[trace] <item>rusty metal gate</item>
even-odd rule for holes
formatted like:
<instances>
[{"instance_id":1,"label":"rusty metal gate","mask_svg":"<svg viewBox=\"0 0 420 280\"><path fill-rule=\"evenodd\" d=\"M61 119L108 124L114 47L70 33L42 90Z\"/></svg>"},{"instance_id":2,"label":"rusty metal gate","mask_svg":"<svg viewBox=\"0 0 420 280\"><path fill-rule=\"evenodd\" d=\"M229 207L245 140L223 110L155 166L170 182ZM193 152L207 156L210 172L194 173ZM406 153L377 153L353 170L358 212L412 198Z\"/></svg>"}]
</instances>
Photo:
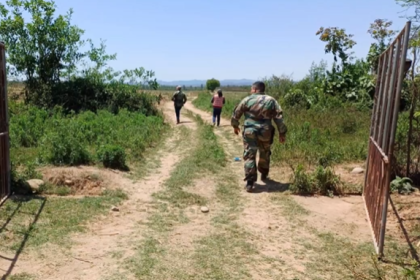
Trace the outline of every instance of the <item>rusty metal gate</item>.
<instances>
[{"instance_id":1,"label":"rusty metal gate","mask_svg":"<svg viewBox=\"0 0 420 280\"><path fill-rule=\"evenodd\" d=\"M7 96L7 85L6 62L5 48L4 43L0 42L0 205L6 200L10 193L10 175L11 165L10 167L9 144L9 126Z\"/></svg>"},{"instance_id":2,"label":"rusty metal gate","mask_svg":"<svg viewBox=\"0 0 420 280\"><path fill-rule=\"evenodd\" d=\"M408 69L406 67L406 59L411 23L407 22L404 28L386 51L382 53L379 59L375 97L370 132L366 174L363 195L368 218L371 226L375 249L381 259L383 255L384 241L387 216L387 211L389 196L390 176L393 153L393 149L398 117L402 84L405 73Z\"/></svg>"}]
</instances>

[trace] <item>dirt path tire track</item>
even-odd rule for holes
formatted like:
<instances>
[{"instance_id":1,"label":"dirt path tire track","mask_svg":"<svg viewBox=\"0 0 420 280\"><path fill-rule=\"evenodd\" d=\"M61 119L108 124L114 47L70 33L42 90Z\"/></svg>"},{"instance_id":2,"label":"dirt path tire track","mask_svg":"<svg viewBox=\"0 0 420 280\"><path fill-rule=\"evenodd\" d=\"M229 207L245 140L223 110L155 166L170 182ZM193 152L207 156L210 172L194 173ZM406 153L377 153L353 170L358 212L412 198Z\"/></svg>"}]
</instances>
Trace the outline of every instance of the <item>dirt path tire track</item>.
<instances>
[{"instance_id":1,"label":"dirt path tire track","mask_svg":"<svg viewBox=\"0 0 420 280\"><path fill-rule=\"evenodd\" d=\"M318 252L308 252L304 247L306 243L317 239L313 231L309 232L296 225L304 223L306 228L311 228L344 236L353 239L356 235L356 242L369 242L371 237L364 215L361 198L357 196L352 196L345 199L336 199L332 201L328 197L312 198L313 199L291 196L281 193L287 188L280 184L264 183L259 180L255 183L259 190L255 193L242 192L242 198L244 202L244 210L239 219L239 224L251 233L250 240L262 256L261 262L254 265L253 279L283 279L291 277L299 277L299 279L311 279L306 273L306 260L301 255L311 256ZM229 120L221 118L220 127L215 127L214 130L225 150L230 157L232 171L240 178L244 178L243 162L234 162L233 157L242 157L243 149L242 137L235 136ZM290 178L290 172L286 167L271 167L270 175L276 182L287 183ZM198 115L211 125L212 115L195 107L191 101L186 104L185 108ZM298 212L307 211L306 216L300 220ZM325 209L324 213L315 213L313 209ZM245 182L239 179L238 184L243 186ZM330 210L333 206L333 215ZM277 266L274 270L272 266Z\"/></svg>"},{"instance_id":2,"label":"dirt path tire track","mask_svg":"<svg viewBox=\"0 0 420 280\"><path fill-rule=\"evenodd\" d=\"M162 189L163 182L170 177L171 172L182 157L173 147L176 141L182 137L180 130L175 130L174 135L167 140L156 156L160 159L160 167L155 170L142 180L135 182L119 174L112 173L113 181L120 188L127 192L129 197L119 208L119 212L112 212L98 219L89 225L86 233L69 236L73 244L69 252L64 252L57 247L54 254L50 247L40 248L48 253L45 259L39 260L34 256L34 252L23 252L11 274L28 273L35 276L39 279L69 279L83 279L96 280L103 279L120 269L120 264L111 254L116 251L122 251L126 258L133 253L132 243L142 239L141 222L146 221L152 210L153 200L152 195ZM171 125L175 125L176 118L170 103L163 103L162 110L166 119ZM191 129L195 129L196 123L187 117L183 116L184 125ZM0 268L6 271L10 265L10 262L0 259Z\"/></svg>"},{"instance_id":3,"label":"dirt path tire track","mask_svg":"<svg viewBox=\"0 0 420 280\"><path fill-rule=\"evenodd\" d=\"M243 191L241 197L244 202L244 209L239 218L239 225L244 227L251 235L250 241L257 249L261 255L260 262L254 263L252 269L250 269L254 279L274 279L271 277L286 276L290 270L295 277L295 272L304 272L304 266L301 260L295 259L289 251L293 246L291 239L289 235L289 231L292 226L287 219L282 216L278 205L272 203L272 194L269 190L270 186L262 182L258 179L256 183L259 189L257 193L247 193ZM229 120L221 118L219 127L214 128L215 133L219 138L220 142L224 147L226 153L231 157L227 160L231 160L230 167L238 178L238 185L242 186L246 185L242 178L244 177L243 161L237 162L233 161L234 157L242 158L243 148L242 138L234 134ZM211 125L211 114L197 108L191 103L187 103L185 107L188 110L198 115ZM266 263L271 263L274 265L283 266L281 270L276 272L277 269L273 269ZM289 267L284 267L285 262Z\"/></svg>"}]
</instances>

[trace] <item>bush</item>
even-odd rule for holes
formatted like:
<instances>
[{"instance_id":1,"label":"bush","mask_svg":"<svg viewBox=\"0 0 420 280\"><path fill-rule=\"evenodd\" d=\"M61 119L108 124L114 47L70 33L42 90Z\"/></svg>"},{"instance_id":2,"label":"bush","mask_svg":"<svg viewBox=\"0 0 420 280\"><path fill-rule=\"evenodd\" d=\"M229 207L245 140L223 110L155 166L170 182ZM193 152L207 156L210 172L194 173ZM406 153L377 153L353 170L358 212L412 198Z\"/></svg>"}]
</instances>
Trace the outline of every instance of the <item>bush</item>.
<instances>
[{"instance_id":1,"label":"bush","mask_svg":"<svg viewBox=\"0 0 420 280\"><path fill-rule=\"evenodd\" d=\"M329 195L327 196L339 195L343 194L342 184L338 176L334 173L333 169L329 167L325 168L319 165L314 172L309 174L305 172L303 165L299 165L294 172L294 178L293 182L290 187L291 191L296 194L306 194L304 195L312 194Z\"/></svg>"},{"instance_id":2,"label":"bush","mask_svg":"<svg viewBox=\"0 0 420 280\"><path fill-rule=\"evenodd\" d=\"M111 145L107 144L109 145L104 145L99 148L97 152L98 159L101 161L106 168L112 168L116 169L127 170L125 149L120 146L116 145Z\"/></svg>"},{"instance_id":3,"label":"bush","mask_svg":"<svg viewBox=\"0 0 420 280\"><path fill-rule=\"evenodd\" d=\"M48 132L43 138L41 142L41 157L42 161L56 165L73 165L87 164L91 161L91 157L85 145L84 141L79 141L83 133L77 128L77 124L68 119L62 119L53 121L55 129Z\"/></svg>"},{"instance_id":4,"label":"bush","mask_svg":"<svg viewBox=\"0 0 420 280\"><path fill-rule=\"evenodd\" d=\"M306 109L309 109L311 105L311 102L309 98L304 94L302 90L298 89L297 89L290 91L285 95L284 100L285 105L291 107L298 107Z\"/></svg>"},{"instance_id":5,"label":"bush","mask_svg":"<svg viewBox=\"0 0 420 280\"><path fill-rule=\"evenodd\" d=\"M51 109L58 106L63 108L63 112L68 113L72 111L76 113L84 111L89 111L96 112L105 108L116 115L122 109L126 109L133 112L138 112L147 116L157 115L158 111L155 106L158 101L157 97L143 92L138 93L140 86L130 85L115 81L108 83L102 81L98 81L90 77L78 77L71 80L55 84L51 87L45 87L41 89L47 92L39 95L50 96L46 99L36 99L31 103L39 107L45 107Z\"/></svg>"},{"instance_id":6,"label":"bush","mask_svg":"<svg viewBox=\"0 0 420 280\"><path fill-rule=\"evenodd\" d=\"M119 146L124 149L130 160L138 161L146 148L154 146L161 138L164 127L162 115L148 116L121 108L116 115L106 110L99 110L95 113L88 111L77 114L71 112L65 113L62 108L57 107L53 110L48 111L33 106L17 105L11 102L11 106L15 113L11 114L10 125L11 144L14 149L14 156L22 154L38 156L42 162L60 165L74 165L91 163L93 152L97 151L103 145L112 145ZM26 127L30 128L27 136L23 133ZM26 143L30 143L30 149L21 149L29 145ZM22 139L31 138L30 142Z\"/></svg>"}]
</instances>

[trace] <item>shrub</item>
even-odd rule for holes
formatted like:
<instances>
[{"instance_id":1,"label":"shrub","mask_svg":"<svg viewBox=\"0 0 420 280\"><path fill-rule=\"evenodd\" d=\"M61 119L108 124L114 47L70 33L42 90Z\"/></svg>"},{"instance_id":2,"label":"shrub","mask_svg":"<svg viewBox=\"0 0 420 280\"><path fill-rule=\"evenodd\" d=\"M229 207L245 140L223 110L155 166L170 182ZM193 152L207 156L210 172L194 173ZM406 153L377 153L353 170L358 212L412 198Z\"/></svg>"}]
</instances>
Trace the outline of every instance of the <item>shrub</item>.
<instances>
[{"instance_id":1,"label":"shrub","mask_svg":"<svg viewBox=\"0 0 420 280\"><path fill-rule=\"evenodd\" d=\"M304 94L302 90L298 89L296 89L288 92L284 97L284 102L286 106L293 107L298 107L306 109L309 109L311 105L311 102L309 98Z\"/></svg>"},{"instance_id":2,"label":"shrub","mask_svg":"<svg viewBox=\"0 0 420 280\"><path fill-rule=\"evenodd\" d=\"M121 147L122 146L107 144L109 145L103 145L98 149L97 154L98 158L103 164L106 168L112 168L116 169L127 170L125 149Z\"/></svg>"},{"instance_id":3,"label":"shrub","mask_svg":"<svg viewBox=\"0 0 420 280\"><path fill-rule=\"evenodd\" d=\"M41 157L42 161L56 165L72 165L89 164L91 157L87 149L84 141L82 141L83 137L83 132L73 120L73 118L64 118L57 115L48 128L48 131L41 141Z\"/></svg>"},{"instance_id":4,"label":"shrub","mask_svg":"<svg viewBox=\"0 0 420 280\"><path fill-rule=\"evenodd\" d=\"M304 169L303 165L298 165L294 172L294 178L293 182L290 187L291 193L300 194L316 194L332 196L336 194L340 195L344 193L343 192L342 184L338 176L334 172L332 168L330 167L325 168L319 165L314 172L308 174Z\"/></svg>"},{"instance_id":5,"label":"shrub","mask_svg":"<svg viewBox=\"0 0 420 280\"><path fill-rule=\"evenodd\" d=\"M118 114L114 114L106 110L99 110L95 113L88 111L77 114L66 112L58 106L49 111L32 106L18 106L11 101L12 108L17 108L11 116L10 125L11 144L18 153L14 152L15 156L21 154L38 156L43 163L49 163L59 165L68 164L72 165L85 164L91 162L93 152L98 150L101 145L116 145L125 150L125 154L133 161L140 160L145 149L156 145L162 137L164 127L162 115L147 116L143 114L125 109L119 109ZM25 164L27 160L20 157L15 159ZM23 133L28 126L28 136ZM29 145L31 149L21 149ZM145 94L145 99L151 98ZM23 140L28 138L32 141Z\"/></svg>"}]
</instances>

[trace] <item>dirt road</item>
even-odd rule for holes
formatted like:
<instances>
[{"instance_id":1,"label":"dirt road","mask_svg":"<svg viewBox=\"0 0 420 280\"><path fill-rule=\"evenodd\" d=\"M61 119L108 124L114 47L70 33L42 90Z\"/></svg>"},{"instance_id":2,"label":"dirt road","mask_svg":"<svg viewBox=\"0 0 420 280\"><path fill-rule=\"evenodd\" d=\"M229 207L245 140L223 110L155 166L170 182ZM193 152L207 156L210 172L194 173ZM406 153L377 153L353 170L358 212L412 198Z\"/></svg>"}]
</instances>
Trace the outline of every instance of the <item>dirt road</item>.
<instances>
[{"instance_id":1,"label":"dirt road","mask_svg":"<svg viewBox=\"0 0 420 280\"><path fill-rule=\"evenodd\" d=\"M86 233L69 236L70 250L48 246L41 248L43 258L39 258L39 253L30 250L22 255L12 273L19 277L27 273L31 278L14 278L19 279L238 279L345 279L334 278L349 272L343 267L337 267L335 258L342 256L337 252L344 242L349 249L370 243L371 239L359 197L337 198L296 198L286 193L291 171L284 167L274 167L270 173L272 180L266 184L258 181L256 193L248 193L243 190L243 161L235 162L233 157L241 157L243 151L241 138L233 134L229 120L221 119L221 126L213 129L219 145L226 155L226 165L213 172L205 171L205 167L200 166L200 160L192 157L204 149L200 144L204 126L209 126L211 115L196 108L188 101L182 112L181 125L175 125L175 116L171 103L164 103L163 111L174 132L159 150L152 160L160 163L145 178L135 182L123 174L110 173L110 180L128 193L129 198L118 210L93 222ZM0 267L6 269L11 263L6 259L1 259ZM209 209L208 214L201 211L202 205Z\"/></svg>"}]
</instances>

